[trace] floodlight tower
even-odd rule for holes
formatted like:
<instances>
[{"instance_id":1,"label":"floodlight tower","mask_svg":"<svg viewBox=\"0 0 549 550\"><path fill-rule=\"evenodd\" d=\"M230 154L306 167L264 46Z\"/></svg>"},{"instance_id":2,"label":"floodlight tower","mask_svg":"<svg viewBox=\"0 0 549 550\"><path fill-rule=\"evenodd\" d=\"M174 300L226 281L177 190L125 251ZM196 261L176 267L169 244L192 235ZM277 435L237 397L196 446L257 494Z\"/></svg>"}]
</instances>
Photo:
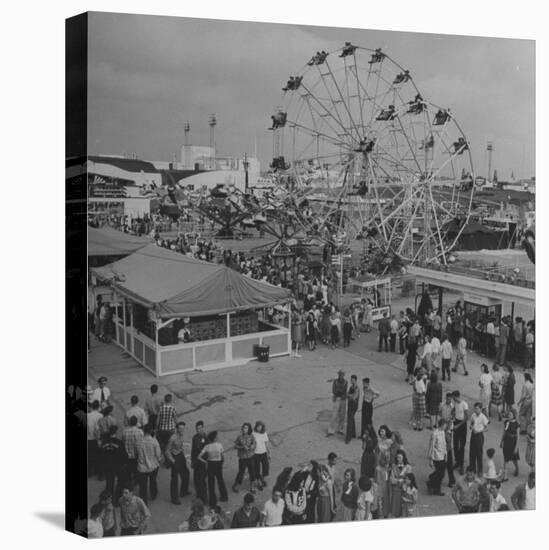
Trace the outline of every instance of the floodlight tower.
<instances>
[{"instance_id":1,"label":"floodlight tower","mask_svg":"<svg viewBox=\"0 0 549 550\"><path fill-rule=\"evenodd\" d=\"M213 168L214 159L215 155L215 141L214 130L217 123L216 114L214 113L209 115L208 123L210 128L210 168Z\"/></svg>"},{"instance_id":2,"label":"floodlight tower","mask_svg":"<svg viewBox=\"0 0 549 550\"><path fill-rule=\"evenodd\" d=\"M487 144L488 160L488 165L487 182L490 182L491 180L492 157L493 151L493 146L492 142L488 142Z\"/></svg>"},{"instance_id":3,"label":"floodlight tower","mask_svg":"<svg viewBox=\"0 0 549 550\"><path fill-rule=\"evenodd\" d=\"M184 125L184 143L185 157L184 159L185 167L188 167L190 164L190 133L191 127L189 122L187 121Z\"/></svg>"}]
</instances>

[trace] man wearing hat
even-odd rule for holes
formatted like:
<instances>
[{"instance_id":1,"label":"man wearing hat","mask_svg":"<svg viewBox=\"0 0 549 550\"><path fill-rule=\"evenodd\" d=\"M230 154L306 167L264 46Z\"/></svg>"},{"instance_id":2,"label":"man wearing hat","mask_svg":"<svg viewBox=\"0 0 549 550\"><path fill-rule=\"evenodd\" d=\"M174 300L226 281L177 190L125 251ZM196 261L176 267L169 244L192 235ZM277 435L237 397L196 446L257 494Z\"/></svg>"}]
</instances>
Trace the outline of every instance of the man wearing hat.
<instances>
[{"instance_id":1,"label":"man wearing hat","mask_svg":"<svg viewBox=\"0 0 549 550\"><path fill-rule=\"evenodd\" d=\"M91 398L91 402L96 401L100 402L100 409L102 410L107 406L111 405L110 400L111 393L110 389L106 385L107 381L107 377L101 376L98 380L98 386L93 392Z\"/></svg>"},{"instance_id":2,"label":"man wearing hat","mask_svg":"<svg viewBox=\"0 0 549 550\"><path fill-rule=\"evenodd\" d=\"M344 376L344 371L340 369L338 372L338 377L333 381L332 388L333 411L330 425L328 429L328 436L332 435L337 431L343 434L343 430L345 417L346 401L347 396L348 384Z\"/></svg>"}]
</instances>

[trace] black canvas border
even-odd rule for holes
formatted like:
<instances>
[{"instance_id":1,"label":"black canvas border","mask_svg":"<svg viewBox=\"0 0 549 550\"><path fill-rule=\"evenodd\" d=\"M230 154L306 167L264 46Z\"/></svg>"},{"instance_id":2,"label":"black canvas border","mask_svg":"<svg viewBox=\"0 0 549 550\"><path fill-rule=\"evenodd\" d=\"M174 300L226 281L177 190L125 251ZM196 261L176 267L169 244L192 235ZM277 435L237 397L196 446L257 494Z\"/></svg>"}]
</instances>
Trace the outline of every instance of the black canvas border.
<instances>
[{"instance_id":1,"label":"black canvas border","mask_svg":"<svg viewBox=\"0 0 549 550\"><path fill-rule=\"evenodd\" d=\"M66 271L65 306L65 385L66 407L65 450L65 473L65 529L86 537L88 499L87 478L87 433L86 426L87 404L84 391L87 383L87 197L86 170L87 144L87 81L88 41L88 13L65 19L65 73L66 77L65 132L66 163L65 216L66 245L65 250Z\"/></svg>"}]
</instances>

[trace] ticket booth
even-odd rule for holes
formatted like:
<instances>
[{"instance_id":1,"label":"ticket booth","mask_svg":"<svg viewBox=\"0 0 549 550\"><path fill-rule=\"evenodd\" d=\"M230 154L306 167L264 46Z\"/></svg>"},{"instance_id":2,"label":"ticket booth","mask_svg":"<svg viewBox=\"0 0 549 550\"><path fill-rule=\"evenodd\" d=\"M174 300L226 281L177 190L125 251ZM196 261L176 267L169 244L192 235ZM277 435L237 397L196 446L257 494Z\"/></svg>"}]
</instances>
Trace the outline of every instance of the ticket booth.
<instances>
[{"instance_id":1,"label":"ticket booth","mask_svg":"<svg viewBox=\"0 0 549 550\"><path fill-rule=\"evenodd\" d=\"M390 318L391 314L391 310L392 290L390 277L377 278L373 276L364 276L357 279L350 279L348 284L353 286L360 294L360 299L364 298L373 305L372 314L372 320L377 321L386 316Z\"/></svg>"},{"instance_id":2,"label":"ticket booth","mask_svg":"<svg viewBox=\"0 0 549 550\"><path fill-rule=\"evenodd\" d=\"M476 322L478 319L487 318L501 319L502 313L502 301L476 294L468 293L464 293L464 304L465 314L470 318L471 322Z\"/></svg>"}]
</instances>

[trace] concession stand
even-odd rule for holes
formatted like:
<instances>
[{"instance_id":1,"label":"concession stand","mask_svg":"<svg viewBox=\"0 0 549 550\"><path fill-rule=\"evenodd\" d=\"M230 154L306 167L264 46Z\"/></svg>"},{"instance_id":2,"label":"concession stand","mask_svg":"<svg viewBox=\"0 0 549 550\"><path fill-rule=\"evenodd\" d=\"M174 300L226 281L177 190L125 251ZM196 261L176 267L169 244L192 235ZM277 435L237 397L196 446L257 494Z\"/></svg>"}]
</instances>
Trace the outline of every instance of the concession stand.
<instances>
[{"instance_id":1,"label":"concession stand","mask_svg":"<svg viewBox=\"0 0 549 550\"><path fill-rule=\"evenodd\" d=\"M147 369L157 376L169 375L194 370L210 370L243 364L257 356L257 349L269 347L271 357L289 355L291 350L291 329L288 314L277 317L279 324L269 321L273 308L289 313L291 297L288 290L246 277L222 264L210 263L150 244L125 258L102 267L92 268L92 283L97 286L111 288L113 300L114 341Z\"/></svg>"}]
</instances>

